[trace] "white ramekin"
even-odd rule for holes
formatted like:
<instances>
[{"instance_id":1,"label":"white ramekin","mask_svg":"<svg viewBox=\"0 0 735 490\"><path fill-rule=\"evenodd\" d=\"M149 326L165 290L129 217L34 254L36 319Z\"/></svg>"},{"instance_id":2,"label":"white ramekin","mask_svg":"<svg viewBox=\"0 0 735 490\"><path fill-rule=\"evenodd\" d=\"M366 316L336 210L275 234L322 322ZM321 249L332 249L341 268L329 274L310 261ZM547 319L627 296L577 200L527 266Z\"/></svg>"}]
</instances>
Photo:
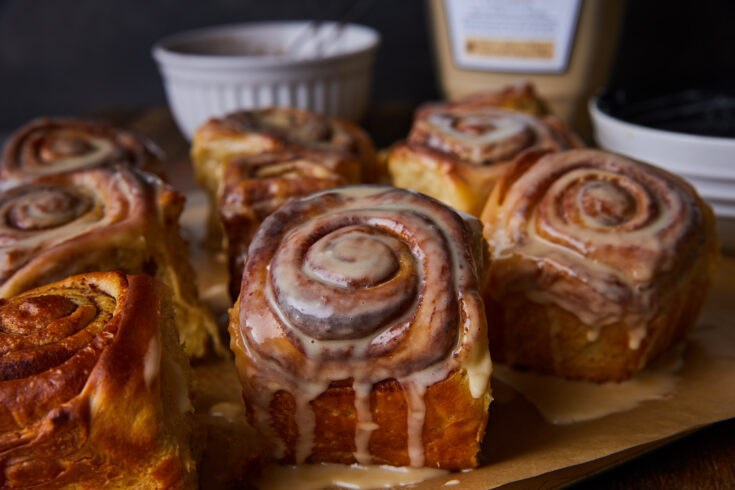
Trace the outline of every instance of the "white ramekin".
<instances>
[{"instance_id":1,"label":"white ramekin","mask_svg":"<svg viewBox=\"0 0 735 490\"><path fill-rule=\"evenodd\" d=\"M165 38L154 45L152 52L161 72L170 108L181 131L190 140L197 127L208 119L238 110L276 106L299 107L323 114L355 121L363 115L369 99L373 60L381 37L375 30L361 25L325 23L317 26L307 21L289 21L236 24L194 30Z\"/></svg>"}]
</instances>

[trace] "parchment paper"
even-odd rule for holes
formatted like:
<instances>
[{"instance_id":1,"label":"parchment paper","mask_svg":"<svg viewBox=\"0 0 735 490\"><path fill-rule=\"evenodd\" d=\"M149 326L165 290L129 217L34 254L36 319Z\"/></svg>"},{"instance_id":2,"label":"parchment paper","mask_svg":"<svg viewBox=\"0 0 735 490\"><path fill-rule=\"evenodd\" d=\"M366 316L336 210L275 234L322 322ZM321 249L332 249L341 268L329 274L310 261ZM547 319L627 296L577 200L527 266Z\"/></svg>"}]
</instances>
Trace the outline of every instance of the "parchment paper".
<instances>
[{"instance_id":1,"label":"parchment paper","mask_svg":"<svg viewBox=\"0 0 735 490\"><path fill-rule=\"evenodd\" d=\"M556 426L545 421L532 405L519 396L491 404L488 427L484 441L480 468L469 472L457 473L425 482L415 488L428 489L448 488L485 489L511 484L507 488L553 488L571 483L603 469L620 463L711 423L735 417L735 262L735 258L722 258L707 304L697 326L687 339L680 382L670 399L648 401L629 411L586 422ZM221 418L207 416L205 412L219 397L233 403L240 403L239 391L232 366L229 360L195 366L195 376L200 378L197 408L203 418L217 423L219 436L210 437L209 446L204 449L203 482L210 488L226 486L226 480L220 472L228 470L218 455L228 434L248 433L241 427L233 427L231 432L223 431ZM222 262L213 260L214 255L195 245L201 240L206 221L206 204L201 193L191 193L182 223L185 234L194 246L192 251L204 298L221 314L229 304L225 295L226 272ZM456 487L443 487L448 480L460 480ZM206 475L215 466L219 475ZM244 472L247 465L242 465L233 472Z\"/></svg>"}]
</instances>

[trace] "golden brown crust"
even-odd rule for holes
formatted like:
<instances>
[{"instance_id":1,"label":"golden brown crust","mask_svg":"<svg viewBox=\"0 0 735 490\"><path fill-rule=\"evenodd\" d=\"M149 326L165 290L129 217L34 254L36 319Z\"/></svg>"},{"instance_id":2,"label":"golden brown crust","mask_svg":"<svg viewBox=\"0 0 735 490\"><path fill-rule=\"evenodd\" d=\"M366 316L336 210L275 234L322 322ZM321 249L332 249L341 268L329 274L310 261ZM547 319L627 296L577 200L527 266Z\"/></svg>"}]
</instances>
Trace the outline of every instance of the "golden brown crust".
<instances>
[{"instance_id":1,"label":"golden brown crust","mask_svg":"<svg viewBox=\"0 0 735 490\"><path fill-rule=\"evenodd\" d=\"M505 171L509 164L508 162L479 166L465 164L450 154L435 150L430 147L409 142L402 142L392 145L388 162L394 186L413 189L435 198L461 211L477 216L481 213L484 204L493 187Z\"/></svg>"},{"instance_id":2,"label":"golden brown crust","mask_svg":"<svg viewBox=\"0 0 735 490\"><path fill-rule=\"evenodd\" d=\"M406 142L394 145L389 156L388 165L394 185L414 189L438 199L462 211L478 216L492 188L515 156L524 151L533 148L555 151L582 146L580 141L557 120L550 115L540 119L517 111L498 108L487 100L480 98L467 102L426 104L417 111L412 129Z\"/></svg>"},{"instance_id":3,"label":"golden brown crust","mask_svg":"<svg viewBox=\"0 0 735 490\"><path fill-rule=\"evenodd\" d=\"M490 367L485 321L479 294L485 261L475 239L480 230L439 202L414 193L393 188L359 186L338 188L288 203L264 221L249 248L240 298L231 313L230 334L252 422L272 446L274 458L288 462L382 463L395 465L432 466L453 469L474 467L486 421Z\"/></svg>"},{"instance_id":4,"label":"golden brown crust","mask_svg":"<svg viewBox=\"0 0 735 490\"><path fill-rule=\"evenodd\" d=\"M360 176L360 161L348 153L307 149L291 147L283 150L232 159L226 166L219 198L219 215L225 234L229 259L230 291L233 298L238 296L248 246L261 222L289 200L329 188L358 183Z\"/></svg>"},{"instance_id":5,"label":"golden brown crust","mask_svg":"<svg viewBox=\"0 0 735 490\"><path fill-rule=\"evenodd\" d=\"M679 340L693 325L705 299L718 249L712 211L685 181L660 169L597 150L574 150L560 153L528 152L520 156L495 188L482 215L492 257L490 280L485 296L493 358L515 366L576 379L606 381L627 379Z\"/></svg>"},{"instance_id":6,"label":"golden brown crust","mask_svg":"<svg viewBox=\"0 0 735 490\"><path fill-rule=\"evenodd\" d=\"M197 130L193 138L191 154L197 179L215 203L226 163L235 156L244 156L282 149L288 146L295 146L352 153L361 161L360 182L377 182L380 178L374 145L365 131L348 122L315 114L301 109L272 107L258 110L237 112L218 119L211 119Z\"/></svg>"},{"instance_id":7,"label":"golden brown crust","mask_svg":"<svg viewBox=\"0 0 735 490\"><path fill-rule=\"evenodd\" d=\"M491 90L475 93L461 99L456 102L457 104L468 105L475 105L487 107L497 107L503 109L521 112L537 117L547 116L551 114L547 103L536 93L535 86L531 83L527 81L523 81L516 84L507 86L496 90Z\"/></svg>"},{"instance_id":8,"label":"golden brown crust","mask_svg":"<svg viewBox=\"0 0 735 490\"><path fill-rule=\"evenodd\" d=\"M188 392L185 383L178 395L186 400L185 406L174 406L166 400L167 386L177 384L168 365L183 375L186 365L175 339L167 293L159 283L147 276L129 276L116 272L80 275L0 301L0 317L4 328L0 336L4 365L24 365L28 371L21 376L7 372L0 384L3 409L0 413L0 480L3 487L74 488L126 487L149 488L193 488L196 474L195 463L189 440Z\"/></svg>"},{"instance_id":9,"label":"golden brown crust","mask_svg":"<svg viewBox=\"0 0 735 490\"><path fill-rule=\"evenodd\" d=\"M425 466L452 469L472 468L477 466L477 438L483 434L486 406L481 398L473 399L464 376L456 370L445 379L429 387L425 396L426 418L422 435L425 451ZM355 457L355 432L357 424L357 415L355 409L355 393L350 380L343 382L333 382L329 388L310 403L316 422L313 447L306 463L319 463L328 462L346 464L358 463ZM374 423L379 427L371 433L369 448L373 464L408 466L410 462L407 445L407 408L405 390L396 379L388 379L374 385L370 397ZM293 462L298 430L295 421L295 406L293 397L287 392L282 391L275 394L271 407L275 430L287 441L288 450L283 460Z\"/></svg>"},{"instance_id":10,"label":"golden brown crust","mask_svg":"<svg viewBox=\"0 0 735 490\"><path fill-rule=\"evenodd\" d=\"M180 336L189 354L199 357L205 354L212 339L216 339L216 327L210 314L198 302L193 270L189 262L186 245L178 233L178 217L183 209L184 197L156 178L125 166L102 168L75 171L36 179L0 193L0 255L4 259L0 265L0 297L9 297L25 290L81 272L120 269L128 273L146 273L154 276L172 288Z\"/></svg>"},{"instance_id":11,"label":"golden brown crust","mask_svg":"<svg viewBox=\"0 0 735 490\"><path fill-rule=\"evenodd\" d=\"M146 138L99 121L84 119L60 118L40 118L32 121L17 130L8 140L4 148L0 168L0 179L4 187L19 185L35 178L86 168L122 165L127 165L156 174L163 177L164 173L161 150Z\"/></svg>"}]
</instances>

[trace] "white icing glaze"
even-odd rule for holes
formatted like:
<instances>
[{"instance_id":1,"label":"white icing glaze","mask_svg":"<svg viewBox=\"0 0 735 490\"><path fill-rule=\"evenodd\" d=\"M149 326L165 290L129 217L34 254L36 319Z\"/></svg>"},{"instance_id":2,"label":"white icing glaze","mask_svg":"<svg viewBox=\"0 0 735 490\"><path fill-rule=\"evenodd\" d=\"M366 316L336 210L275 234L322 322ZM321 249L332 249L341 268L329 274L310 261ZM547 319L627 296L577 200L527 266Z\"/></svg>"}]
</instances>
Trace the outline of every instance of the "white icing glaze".
<instances>
[{"instance_id":1,"label":"white icing glaze","mask_svg":"<svg viewBox=\"0 0 735 490\"><path fill-rule=\"evenodd\" d=\"M600 384L583 381L572 381L557 377L519 371L504 365L495 365L493 376L518 391L537 408L540 414L548 421L555 424L568 424L601 418L608 415L629 410L646 401L667 398L675 392L679 377L676 373L681 367L682 363L683 344L680 344L652 366L636 374L630 380Z\"/></svg>"},{"instance_id":2,"label":"white icing glaze","mask_svg":"<svg viewBox=\"0 0 735 490\"><path fill-rule=\"evenodd\" d=\"M511 160L514 156L531 147L540 146L561 149L566 147L566 143L558 137L554 131L541 120L519 112L490 107L455 107L444 105L439 105L419 113L409 138L410 142L417 142L458 157L468 163L481 165Z\"/></svg>"},{"instance_id":3,"label":"white icing glaze","mask_svg":"<svg viewBox=\"0 0 735 490\"><path fill-rule=\"evenodd\" d=\"M48 135L50 137L61 138L65 137L72 138L83 138L84 143L88 146L88 150L81 154L55 158L52 165L43 165L25 166L23 170L27 173L37 175L50 175L58 173L77 169L103 162L115 156L117 152L117 150L113 142L104 138L97 138L90 135L82 135L78 133L74 133L68 134L62 130Z\"/></svg>"},{"instance_id":4,"label":"white icing glaze","mask_svg":"<svg viewBox=\"0 0 735 490\"><path fill-rule=\"evenodd\" d=\"M477 280L469 250L461 248L466 230L460 219L446 208L442 208L452 219L435 217L428 227L423 198L416 194L378 187L334 189L317 195L335 194L344 196L339 205L322 216L313 217L287 232L267 269L265 287L257 287L270 306L267 310L241 304L233 313L240 316L240 334L235 335L235 350L246 353L238 362L241 372L245 371L246 391L251 399L255 423L262 433L279 441L270 422L269 409L272 396L281 389L294 396L298 436L295 448L297 463L307 461L313 443L314 415L310 402L327 390L331 381L353 379L357 425L354 456L359 463L370 462L369 440L372 432L380 427L373 423L369 397L373 384L388 379L396 379L404 389L407 405L408 449L411 466L424 465L423 431L425 414L424 395L428 387L446 378L456 368L467 375L472 397L489 399L489 379L491 367L479 295L466 293ZM341 288L354 298L390 283L393 279L384 277L392 267L373 264L376 256L399 264L398 277L406 270L417 276L420 285L455 283L453 290L436 287L422 289L422 303L429 305L428 311L420 309L417 301L412 301L407 311L356 337L348 326L336 333L321 329L316 332L327 337L315 340L309 330L319 318L332 320L343 311L344 303L324 300L325 293L332 300ZM416 340L407 351L373 358L371 349L380 348L394 335L402 336L411 323L430 326L444 319L454 328L452 344L437 359L421 360L434 341L430 328L411 330ZM288 334L304 354L297 371L283 369L260 351L281 338L283 325L288 325ZM323 279L325 272L316 273L314 266L298 265L300 258L315 250L328 251L328 246L300 248L304 237L317 237L315 243L327 240L331 233L339 237L338 243L350 245L338 254L313 261L323 267L328 263L328 280ZM379 230L397 227L410 237L408 246ZM363 276L372 277L376 283L351 289L344 285ZM250 249L248 266L253 267L259 257L252 249L260 244L257 237ZM329 231L328 224L356 220L356 224ZM451 316L452 307L447 295L453 295L458 299L456 317ZM296 314L281 305L298 297ZM303 311L312 315L308 326L298 326ZM239 301L248 300L252 295L246 282ZM374 243L388 248L373 255L362 248L374 249ZM353 322L362 309L350 306ZM284 456L285 448L281 443L276 451L277 457ZM248 280L255 280L257 273L245 271ZM369 223L372 231L367 235L361 223ZM389 200L376 195L393 191ZM414 294L405 285L400 294ZM430 266L435 257L443 258L437 264ZM361 329L370 322L357 322ZM366 314L377 308L373 302ZM418 370L411 365L421 361ZM404 256L404 247L412 254ZM249 383L258 389L246 389Z\"/></svg>"},{"instance_id":5,"label":"white icing glaze","mask_svg":"<svg viewBox=\"0 0 735 490\"><path fill-rule=\"evenodd\" d=\"M657 170L618 156L592 150L577 150L543 157L520 176L506 193L501 207L495 210L484 230L492 251L493 265L491 272L495 286L493 292L495 299L502 302L503 291L520 290L532 301L541 304L554 304L572 313L593 329L588 334L588 341L596 341L601 327L620 321L629 326L629 347L636 350L647 333L645 325L657 312L655 305L663 292L654 287L655 278L672 268L676 258L677 246L701 219L693 199L682 187ZM520 259L509 272L503 271L503 262ZM539 194L531 198L529 191Z\"/></svg>"},{"instance_id":6,"label":"white icing glaze","mask_svg":"<svg viewBox=\"0 0 735 490\"><path fill-rule=\"evenodd\" d=\"M431 468L421 468L399 467L380 465L355 465L322 464L318 465L302 465L290 466L272 465L266 468L257 483L258 490L280 490L284 489L319 490L336 486L346 488L361 490L375 489L417 484L430 479L437 478L447 475L449 471Z\"/></svg>"},{"instance_id":7,"label":"white icing glaze","mask_svg":"<svg viewBox=\"0 0 735 490\"><path fill-rule=\"evenodd\" d=\"M370 454L369 445L370 436L379 426L373 422L370 404L370 395L372 388L372 384L357 382L352 384L355 394L355 406L357 418L357 422L355 438L355 448L354 457L359 464L365 465L370 464L372 459Z\"/></svg>"}]
</instances>

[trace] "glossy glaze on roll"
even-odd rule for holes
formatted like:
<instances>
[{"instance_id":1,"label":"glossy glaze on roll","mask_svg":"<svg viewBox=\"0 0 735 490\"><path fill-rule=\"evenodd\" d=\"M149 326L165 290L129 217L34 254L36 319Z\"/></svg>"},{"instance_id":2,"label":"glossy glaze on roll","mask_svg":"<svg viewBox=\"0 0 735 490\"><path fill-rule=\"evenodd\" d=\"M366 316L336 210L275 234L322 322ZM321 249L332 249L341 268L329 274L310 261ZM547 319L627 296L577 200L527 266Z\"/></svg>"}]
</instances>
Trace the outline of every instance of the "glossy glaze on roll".
<instances>
[{"instance_id":1,"label":"glossy glaze on roll","mask_svg":"<svg viewBox=\"0 0 735 490\"><path fill-rule=\"evenodd\" d=\"M470 102L446 103L425 105L417 111L411 131L406 141L393 146L389 156L388 165L394 185L414 189L432 196L462 211L478 216L493 186L506 170L513 158L520 153L530 148L539 148L555 151L582 146L580 141L551 116L540 119L521 112L499 108L479 99Z\"/></svg>"},{"instance_id":2,"label":"glossy glaze on roll","mask_svg":"<svg viewBox=\"0 0 735 490\"><path fill-rule=\"evenodd\" d=\"M170 488L194 488L196 480L195 458L190 446L191 428L185 357L178 344L172 322L172 311L165 287L148 276L127 276L115 271L76 276L0 301L0 396L2 400L0 412L0 482L4 488L99 488L103 487Z\"/></svg>"},{"instance_id":3,"label":"glossy glaze on roll","mask_svg":"<svg viewBox=\"0 0 735 490\"><path fill-rule=\"evenodd\" d=\"M484 247L474 219L465 220L444 205L419 194L391 187L344 187L290 203L265 220L250 247L239 300L231 315L230 332L246 400L255 425L274 446L274 457L283 461L384 463L396 465L433 466L455 469L475 466L489 399L490 362L479 285L483 281L485 266Z\"/></svg>"},{"instance_id":4,"label":"glossy glaze on roll","mask_svg":"<svg viewBox=\"0 0 735 490\"><path fill-rule=\"evenodd\" d=\"M425 106L418 111L408 140L411 143L424 145L439 151L451 154L468 163L479 165L507 162L526 149L534 147L556 151L573 146L579 146L573 135L559 130L558 124L553 118L540 119L515 111L472 104L437 104Z\"/></svg>"},{"instance_id":5,"label":"glossy glaze on roll","mask_svg":"<svg viewBox=\"0 0 735 490\"><path fill-rule=\"evenodd\" d=\"M232 159L226 166L218 207L220 218L225 234L230 267L230 291L233 298L237 298L241 282L243 265L247 254L247 249L260 223L268 216L289 200L307 195L322 190L339 186L358 183L361 175L361 165L359 160L348 153L290 147L283 150Z\"/></svg>"},{"instance_id":6,"label":"glossy glaze on roll","mask_svg":"<svg viewBox=\"0 0 735 490\"><path fill-rule=\"evenodd\" d=\"M0 297L10 297L30 288L49 283L79 272L120 269L128 273L147 273L158 278L173 289L179 332L188 352L195 356L204 356L212 339L216 339L216 328L210 314L200 306L186 245L178 233L178 218L183 208L184 197L155 177L123 166L69 172L37 179L0 193Z\"/></svg>"},{"instance_id":7,"label":"glossy glaze on roll","mask_svg":"<svg viewBox=\"0 0 735 490\"><path fill-rule=\"evenodd\" d=\"M161 151L150 141L138 135L97 121L66 118L41 118L33 121L18 129L9 139L5 146L0 167L0 177L3 186L16 185L35 178L86 168L120 165L128 165L160 175L163 173Z\"/></svg>"},{"instance_id":8,"label":"glossy glaze on roll","mask_svg":"<svg viewBox=\"0 0 735 490\"><path fill-rule=\"evenodd\" d=\"M716 248L712 211L688 184L663 170L613 154L592 150L577 150L552 154L531 151L519 158L494 191L482 216L493 259L487 304L490 317L502 316L504 321L495 322L497 341L490 344L495 356L511 363L576 378L602 380L627 378L683 335L693 324L706 292ZM524 351L517 333L525 330L528 337L544 336L548 348L545 353ZM532 318L538 324L536 333L530 323Z\"/></svg>"}]
</instances>

